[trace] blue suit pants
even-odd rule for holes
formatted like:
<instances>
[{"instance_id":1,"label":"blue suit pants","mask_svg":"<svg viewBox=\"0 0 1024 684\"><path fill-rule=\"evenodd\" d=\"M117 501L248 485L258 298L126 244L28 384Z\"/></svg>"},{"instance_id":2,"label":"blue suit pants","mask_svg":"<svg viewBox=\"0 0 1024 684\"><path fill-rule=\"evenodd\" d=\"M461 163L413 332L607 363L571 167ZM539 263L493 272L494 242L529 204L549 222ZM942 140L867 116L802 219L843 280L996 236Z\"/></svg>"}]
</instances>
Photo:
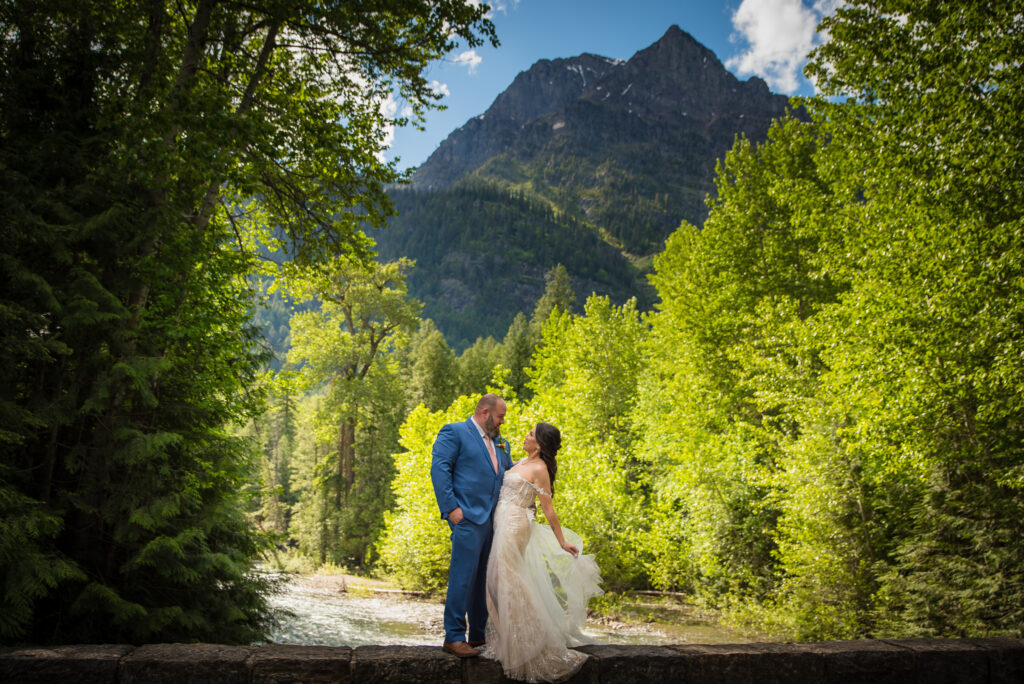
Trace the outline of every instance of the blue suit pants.
<instances>
[{"instance_id":1,"label":"blue suit pants","mask_svg":"<svg viewBox=\"0 0 1024 684\"><path fill-rule=\"evenodd\" d=\"M450 524L452 548L444 615L445 642L467 641L467 615L468 619L468 641L479 641L485 639L485 628L488 615L486 603L486 577L487 563L493 536L492 515L482 524L475 524L464 518L458 525Z\"/></svg>"}]
</instances>

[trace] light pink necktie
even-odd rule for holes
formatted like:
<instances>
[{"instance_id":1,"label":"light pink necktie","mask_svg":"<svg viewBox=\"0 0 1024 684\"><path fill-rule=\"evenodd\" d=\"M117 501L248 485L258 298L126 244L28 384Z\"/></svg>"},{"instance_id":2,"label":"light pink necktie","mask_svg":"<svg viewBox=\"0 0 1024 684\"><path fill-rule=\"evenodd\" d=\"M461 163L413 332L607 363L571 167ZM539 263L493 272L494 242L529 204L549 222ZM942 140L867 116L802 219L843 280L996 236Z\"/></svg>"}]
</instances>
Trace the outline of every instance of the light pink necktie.
<instances>
[{"instance_id":1,"label":"light pink necktie","mask_svg":"<svg viewBox=\"0 0 1024 684\"><path fill-rule=\"evenodd\" d=\"M498 471L498 466L496 456L492 442L487 436L484 436L484 440L491 458L492 463L495 473L499 472Z\"/></svg>"}]
</instances>

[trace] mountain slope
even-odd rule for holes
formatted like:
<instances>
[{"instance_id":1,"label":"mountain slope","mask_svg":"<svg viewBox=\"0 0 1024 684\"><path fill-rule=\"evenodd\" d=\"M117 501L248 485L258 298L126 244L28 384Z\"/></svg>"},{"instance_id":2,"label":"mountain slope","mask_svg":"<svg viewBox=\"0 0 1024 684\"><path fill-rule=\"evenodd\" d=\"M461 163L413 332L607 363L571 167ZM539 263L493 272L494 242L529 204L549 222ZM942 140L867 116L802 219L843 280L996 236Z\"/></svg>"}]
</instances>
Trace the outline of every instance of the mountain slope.
<instances>
[{"instance_id":1,"label":"mountain slope","mask_svg":"<svg viewBox=\"0 0 1024 684\"><path fill-rule=\"evenodd\" d=\"M376 234L380 257L389 260L412 254L418 264L407 279L410 292L424 303L424 316L432 319L454 349L462 350L480 336L492 335L500 339L516 313L531 310L545 287L544 273L560 262L570 271L576 293L602 292L621 302L635 295L643 307L651 305L650 289L635 268L593 230L572 217L555 214L550 207L490 184L463 183L443 190L425 191L410 189L392 191L392 200L399 212L387 229Z\"/></svg>"},{"instance_id":2,"label":"mountain slope","mask_svg":"<svg viewBox=\"0 0 1024 684\"><path fill-rule=\"evenodd\" d=\"M705 196L713 192L714 166L740 134L757 141L764 139L771 119L784 115L789 99L771 93L761 79L738 80L723 67L716 55L674 25L655 43L624 62L589 54L567 59L542 60L518 76L485 112L452 133L414 174L411 190L396 190L393 194L401 214L378 236L382 254L404 254L419 261L410 290L425 302L425 311L452 342L489 334L500 336L516 312L529 308L542 291L544 265L560 262L567 266L580 302L594 290L621 302L631 293L646 295L639 266L660 250L666 237L684 220L700 225L706 215ZM479 292L492 271L523 273L522 279L488 299L489 310L471 317L461 303L469 292ZM491 264L490 270L454 269L451 261L464 261L465 247L467 239L474 244L474 259ZM438 224L435 195L448 207L443 224ZM487 215L478 212L479 192L486 192ZM545 228L524 232L516 227L529 221ZM571 240L553 237L556 230L568 230ZM473 192L457 192L463 186L475 188Z\"/></svg>"}]
</instances>

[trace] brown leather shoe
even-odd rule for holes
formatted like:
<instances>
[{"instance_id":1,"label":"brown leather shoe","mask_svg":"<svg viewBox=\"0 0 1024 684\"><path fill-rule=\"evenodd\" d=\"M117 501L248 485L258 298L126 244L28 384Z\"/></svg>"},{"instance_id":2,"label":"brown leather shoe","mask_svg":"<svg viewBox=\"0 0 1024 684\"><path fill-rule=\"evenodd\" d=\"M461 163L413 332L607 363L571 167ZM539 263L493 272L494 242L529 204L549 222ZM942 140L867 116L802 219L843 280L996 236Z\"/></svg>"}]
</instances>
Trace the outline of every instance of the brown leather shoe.
<instances>
[{"instance_id":1,"label":"brown leather shoe","mask_svg":"<svg viewBox=\"0 0 1024 684\"><path fill-rule=\"evenodd\" d=\"M481 639L482 640L471 640L467 642L470 647L477 648L486 644L486 641Z\"/></svg>"},{"instance_id":2,"label":"brown leather shoe","mask_svg":"<svg viewBox=\"0 0 1024 684\"><path fill-rule=\"evenodd\" d=\"M443 642L443 649L461 658L466 658L478 656L480 652L468 644L464 641L458 641L454 642Z\"/></svg>"}]
</instances>

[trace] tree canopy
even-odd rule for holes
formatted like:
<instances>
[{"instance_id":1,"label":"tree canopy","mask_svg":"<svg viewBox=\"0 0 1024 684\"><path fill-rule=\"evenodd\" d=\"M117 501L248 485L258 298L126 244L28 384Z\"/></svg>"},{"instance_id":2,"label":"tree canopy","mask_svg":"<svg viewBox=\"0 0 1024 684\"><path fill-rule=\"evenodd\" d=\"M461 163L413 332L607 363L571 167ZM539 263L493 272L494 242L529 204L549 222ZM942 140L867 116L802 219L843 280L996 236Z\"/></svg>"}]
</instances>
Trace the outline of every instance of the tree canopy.
<instances>
[{"instance_id":1,"label":"tree canopy","mask_svg":"<svg viewBox=\"0 0 1024 684\"><path fill-rule=\"evenodd\" d=\"M383 107L390 96L410 105L413 121L437 102L422 69L461 41L473 45L495 36L484 7L457 1L344 2L192 0L187 2L66 0L0 2L0 188L3 292L0 505L19 531L3 535L0 639L46 642L180 640L250 641L261 635L266 616L261 581L250 572L261 542L240 512L239 492L250 467L250 447L228 428L260 412L262 348L251 321L252 276L264 264L259 247L282 250L296 265L314 265L341 254L367 259L370 243L358 226L381 224L390 209L383 187L403 175L380 158L389 126L407 122Z\"/></svg>"}]
</instances>

